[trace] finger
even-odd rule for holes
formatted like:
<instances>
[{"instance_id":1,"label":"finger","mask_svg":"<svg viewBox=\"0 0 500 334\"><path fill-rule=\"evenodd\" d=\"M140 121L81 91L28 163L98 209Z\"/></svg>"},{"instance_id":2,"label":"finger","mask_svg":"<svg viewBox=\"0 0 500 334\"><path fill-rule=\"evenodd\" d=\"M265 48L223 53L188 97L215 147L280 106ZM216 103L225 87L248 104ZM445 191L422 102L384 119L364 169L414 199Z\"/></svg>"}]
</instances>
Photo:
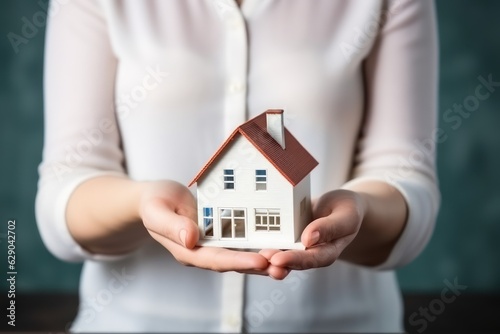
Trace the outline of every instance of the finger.
<instances>
[{"instance_id":1,"label":"finger","mask_svg":"<svg viewBox=\"0 0 500 334\"><path fill-rule=\"evenodd\" d=\"M233 271L242 271L246 270L263 271L269 266L268 260L258 253L234 251L222 248L210 247L196 247L192 249L185 248L169 239L156 234L155 239L160 242L163 246L169 250L178 261L184 264L220 272Z\"/></svg>"},{"instance_id":2,"label":"finger","mask_svg":"<svg viewBox=\"0 0 500 334\"><path fill-rule=\"evenodd\" d=\"M237 271L244 274L248 274L264 276L268 276L276 280L282 280L287 277L291 270L287 268L283 268L270 265L267 269L263 270L243 270Z\"/></svg>"},{"instance_id":3,"label":"finger","mask_svg":"<svg viewBox=\"0 0 500 334\"><path fill-rule=\"evenodd\" d=\"M347 190L342 189L338 189L327 193L315 200L311 201L313 216L314 219L330 215L331 212L337 210L341 207L352 206L354 202L358 203L359 199L354 192Z\"/></svg>"},{"instance_id":4,"label":"finger","mask_svg":"<svg viewBox=\"0 0 500 334\"><path fill-rule=\"evenodd\" d=\"M277 280L282 280L286 278L290 272L291 270L288 268L279 267L279 266L270 265L268 268L268 275L274 279Z\"/></svg>"},{"instance_id":5,"label":"finger","mask_svg":"<svg viewBox=\"0 0 500 334\"><path fill-rule=\"evenodd\" d=\"M266 269L264 270L238 270L237 272L244 274L254 275L265 276L269 276L268 270Z\"/></svg>"},{"instance_id":6,"label":"finger","mask_svg":"<svg viewBox=\"0 0 500 334\"><path fill-rule=\"evenodd\" d=\"M156 233L177 243L178 244L191 249L195 246L199 236L199 231L195 222L191 219L183 215L177 214L170 205L161 199L151 199L145 206L143 212L143 217L144 223L148 230ZM188 206L183 208L177 211L189 214Z\"/></svg>"},{"instance_id":7,"label":"finger","mask_svg":"<svg viewBox=\"0 0 500 334\"><path fill-rule=\"evenodd\" d=\"M176 213L179 215L187 217L196 222L197 220L197 210L196 206L193 206L189 204L187 205L180 204L176 209L175 212Z\"/></svg>"},{"instance_id":8,"label":"finger","mask_svg":"<svg viewBox=\"0 0 500 334\"><path fill-rule=\"evenodd\" d=\"M297 270L301 270L324 267L328 266L335 262L340 254L338 246L335 242L331 243L326 243L304 250L293 250L276 253L271 259L271 265L284 268L288 268Z\"/></svg>"},{"instance_id":9,"label":"finger","mask_svg":"<svg viewBox=\"0 0 500 334\"><path fill-rule=\"evenodd\" d=\"M301 236L301 241L306 248L307 248L324 243L329 243L352 234L356 234L359 227L359 225L357 221L358 217L347 209L342 209L333 212L328 216L319 218L310 223L304 230Z\"/></svg>"},{"instance_id":10,"label":"finger","mask_svg":"<svg viewBox=\"0 0 500 334\"><path fill-rule=\"evenodd\" d=\"M279 253L277 252L282 252L281 250L273 249L263 249L259 251L259 255L260 254L266 258L266 259L270 260L274 254Z\"/></svg>"},{"instance_id":11,"label":"finger","mask_svg":"<svg viewBox=\"0 0 500 334\"><path fill-rule=\"evenodd\" d=\"M277 280L281 280L285 278L290 273L290 269L286 268L269 265L265 271L253 272L255 271L249 271L243 272L249 274L253 274L266 275ZM263 249L257 252L269 261L276 254L283 251L275 249Z\"/></svg>"}]
</instances>

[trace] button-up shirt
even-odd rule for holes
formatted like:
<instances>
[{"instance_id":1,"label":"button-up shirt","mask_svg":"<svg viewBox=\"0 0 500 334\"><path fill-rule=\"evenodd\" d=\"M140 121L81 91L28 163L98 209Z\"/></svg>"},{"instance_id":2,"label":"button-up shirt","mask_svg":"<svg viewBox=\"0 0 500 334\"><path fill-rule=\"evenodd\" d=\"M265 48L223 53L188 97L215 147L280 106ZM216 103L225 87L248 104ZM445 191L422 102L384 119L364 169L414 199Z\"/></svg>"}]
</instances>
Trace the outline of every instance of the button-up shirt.
<instances>
[{"instance_id":1,"label":"button-up shirt","mask_svg":"<svg viewBox=\"0 0 500 334\"><path fill-rule=\"evenodd\" d=\"M53 0L46 39L45 108L45 144L36 209L38 225L45 244L56 256L69 261L85 261L81 276L79 313L72 327L74 331L118 331L151 332L155 331L226 332L402 331L401 297L393 270L416 257L430 238L439 203L434 164L435 144L442 136L436 128L436 41L433 3L426 0L338 0L245 0L240 8L231 0L171 0L167 1ZM385 181L400 191L406 200L409 212L405 228L387 260L375 269L339 261L326 268L291 273L285 280L233 273L223 274L180 265L162 245L153 241L126 255L114 257L88 253L74 241L66 226L65 209L73 190L84 181L100 175L126 175L134 180L172 179L187 184L235 127L251 117L273 108L285 109L285 125L320 163L311 176L312 197L367 180Z\"/></svg>"}]
</instances>

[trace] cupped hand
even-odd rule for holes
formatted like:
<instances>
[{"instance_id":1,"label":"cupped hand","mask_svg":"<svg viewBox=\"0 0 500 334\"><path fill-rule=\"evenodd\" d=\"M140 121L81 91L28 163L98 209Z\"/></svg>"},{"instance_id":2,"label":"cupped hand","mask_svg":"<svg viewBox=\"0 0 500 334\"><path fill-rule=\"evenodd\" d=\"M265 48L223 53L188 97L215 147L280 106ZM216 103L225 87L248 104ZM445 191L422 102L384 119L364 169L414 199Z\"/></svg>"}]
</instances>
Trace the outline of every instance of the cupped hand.
<instances>
[{"instance_id":1,"label":"cupped hand","mask_svg":"<svg viewBox=\"0 0 500 334\"><path fill-rule=\"evenodd\" d=\"M301 241L306 248L305 250L293 250L281 251L265 249L259 252L268 259L272 267L287 269L302 270L329 266L336 261L349 244L354 240L360 228L366 208L366 204L361 196L355 192L347 190L336 190L327 193L312 203L313 220L304 230L301 237Z\"/></svg>"},{"instance_id":2,"label":"cupped hand","mask_svg":"<svg viewBox=\"0 0 500 334\"><path fill-rule=\"evenodd\" d=\"M175 181L161 181L157 182L148 182L145 186L141 200L140 213L144 225L151 236L162 245L182 264L220 272L234 271L253 274L268 275L278 279L284 278L289 272L286 268L272 266L264 255L258 253L237 251L221 248L196 246L199 236L199 230L197 224L197 215L196 200L187 187Z\"/></svg>"}]
</instances>

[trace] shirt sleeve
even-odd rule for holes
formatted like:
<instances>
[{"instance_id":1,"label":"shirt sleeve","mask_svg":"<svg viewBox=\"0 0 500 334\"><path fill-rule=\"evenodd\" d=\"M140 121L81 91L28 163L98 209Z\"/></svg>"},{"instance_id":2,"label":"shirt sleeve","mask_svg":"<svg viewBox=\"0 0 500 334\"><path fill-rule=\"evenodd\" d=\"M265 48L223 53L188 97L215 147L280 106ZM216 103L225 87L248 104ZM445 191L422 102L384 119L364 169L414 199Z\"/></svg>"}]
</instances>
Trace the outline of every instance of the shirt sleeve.
<instances>
[{"instance_id":1,"label":"shirt sleeve","mask_svg":"<svg viewBox=\"0 0 500 334\"><path fill-rule=\"evenodd\" d=\"M387 260L375 269L393 269L409 263L424 249L432 234L440 202L440 195L437 184L435 165L436 142L439 142L440 134L437 128L437 38L434 8L432 0L398 1L389 2L386 9L382 12L380 33L372 49L365 62L366 98L366 116L359 143L354 166L354 178L342 187L349 189L353 184L370 180L380 180L388 183L400 191L406 201L409 212L405 228Z\"/></svg>"},{"instance_id":2,"label":"shirt sleeve","mask_svg":"<svg viewBox=\"0 0 500 334\"><path fill-rule=\"evenodd\" d=\"M93 0L72 0L62 3L52 0L49 20L46 34L44 74L44 98L45 118L43 159L39 167L39 181L35 207L38 228L46 247L58 258L69 261L80 261L86 259L104 259L109 257L89 254L73 239L67 227L65 214L68 201L75 188L84 181L97 176L113 174L124 175L123 159L117 122L114 111L114 86L117 62L110 45L105 21L98 3Z\"/></svg>"}]
</instances>

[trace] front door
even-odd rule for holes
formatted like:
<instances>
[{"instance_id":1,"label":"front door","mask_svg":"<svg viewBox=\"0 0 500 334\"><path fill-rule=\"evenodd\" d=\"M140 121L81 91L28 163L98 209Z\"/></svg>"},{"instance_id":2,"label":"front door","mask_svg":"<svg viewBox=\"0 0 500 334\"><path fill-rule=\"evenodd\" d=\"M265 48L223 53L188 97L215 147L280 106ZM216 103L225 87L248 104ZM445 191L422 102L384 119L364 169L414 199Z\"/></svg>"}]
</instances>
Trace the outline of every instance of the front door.
<instances>
[{"instance_id":1,"label":"front door","mask_svg":"<svg viewBox=\"0 0 500 334\"><path fill-rule=\"evenodd\" d=\"M245 209L237 208L221 208L220 211L220 216L221 238L237 238L241 239L246 238L246 218Z\"/></svg>"}]
</instances>

